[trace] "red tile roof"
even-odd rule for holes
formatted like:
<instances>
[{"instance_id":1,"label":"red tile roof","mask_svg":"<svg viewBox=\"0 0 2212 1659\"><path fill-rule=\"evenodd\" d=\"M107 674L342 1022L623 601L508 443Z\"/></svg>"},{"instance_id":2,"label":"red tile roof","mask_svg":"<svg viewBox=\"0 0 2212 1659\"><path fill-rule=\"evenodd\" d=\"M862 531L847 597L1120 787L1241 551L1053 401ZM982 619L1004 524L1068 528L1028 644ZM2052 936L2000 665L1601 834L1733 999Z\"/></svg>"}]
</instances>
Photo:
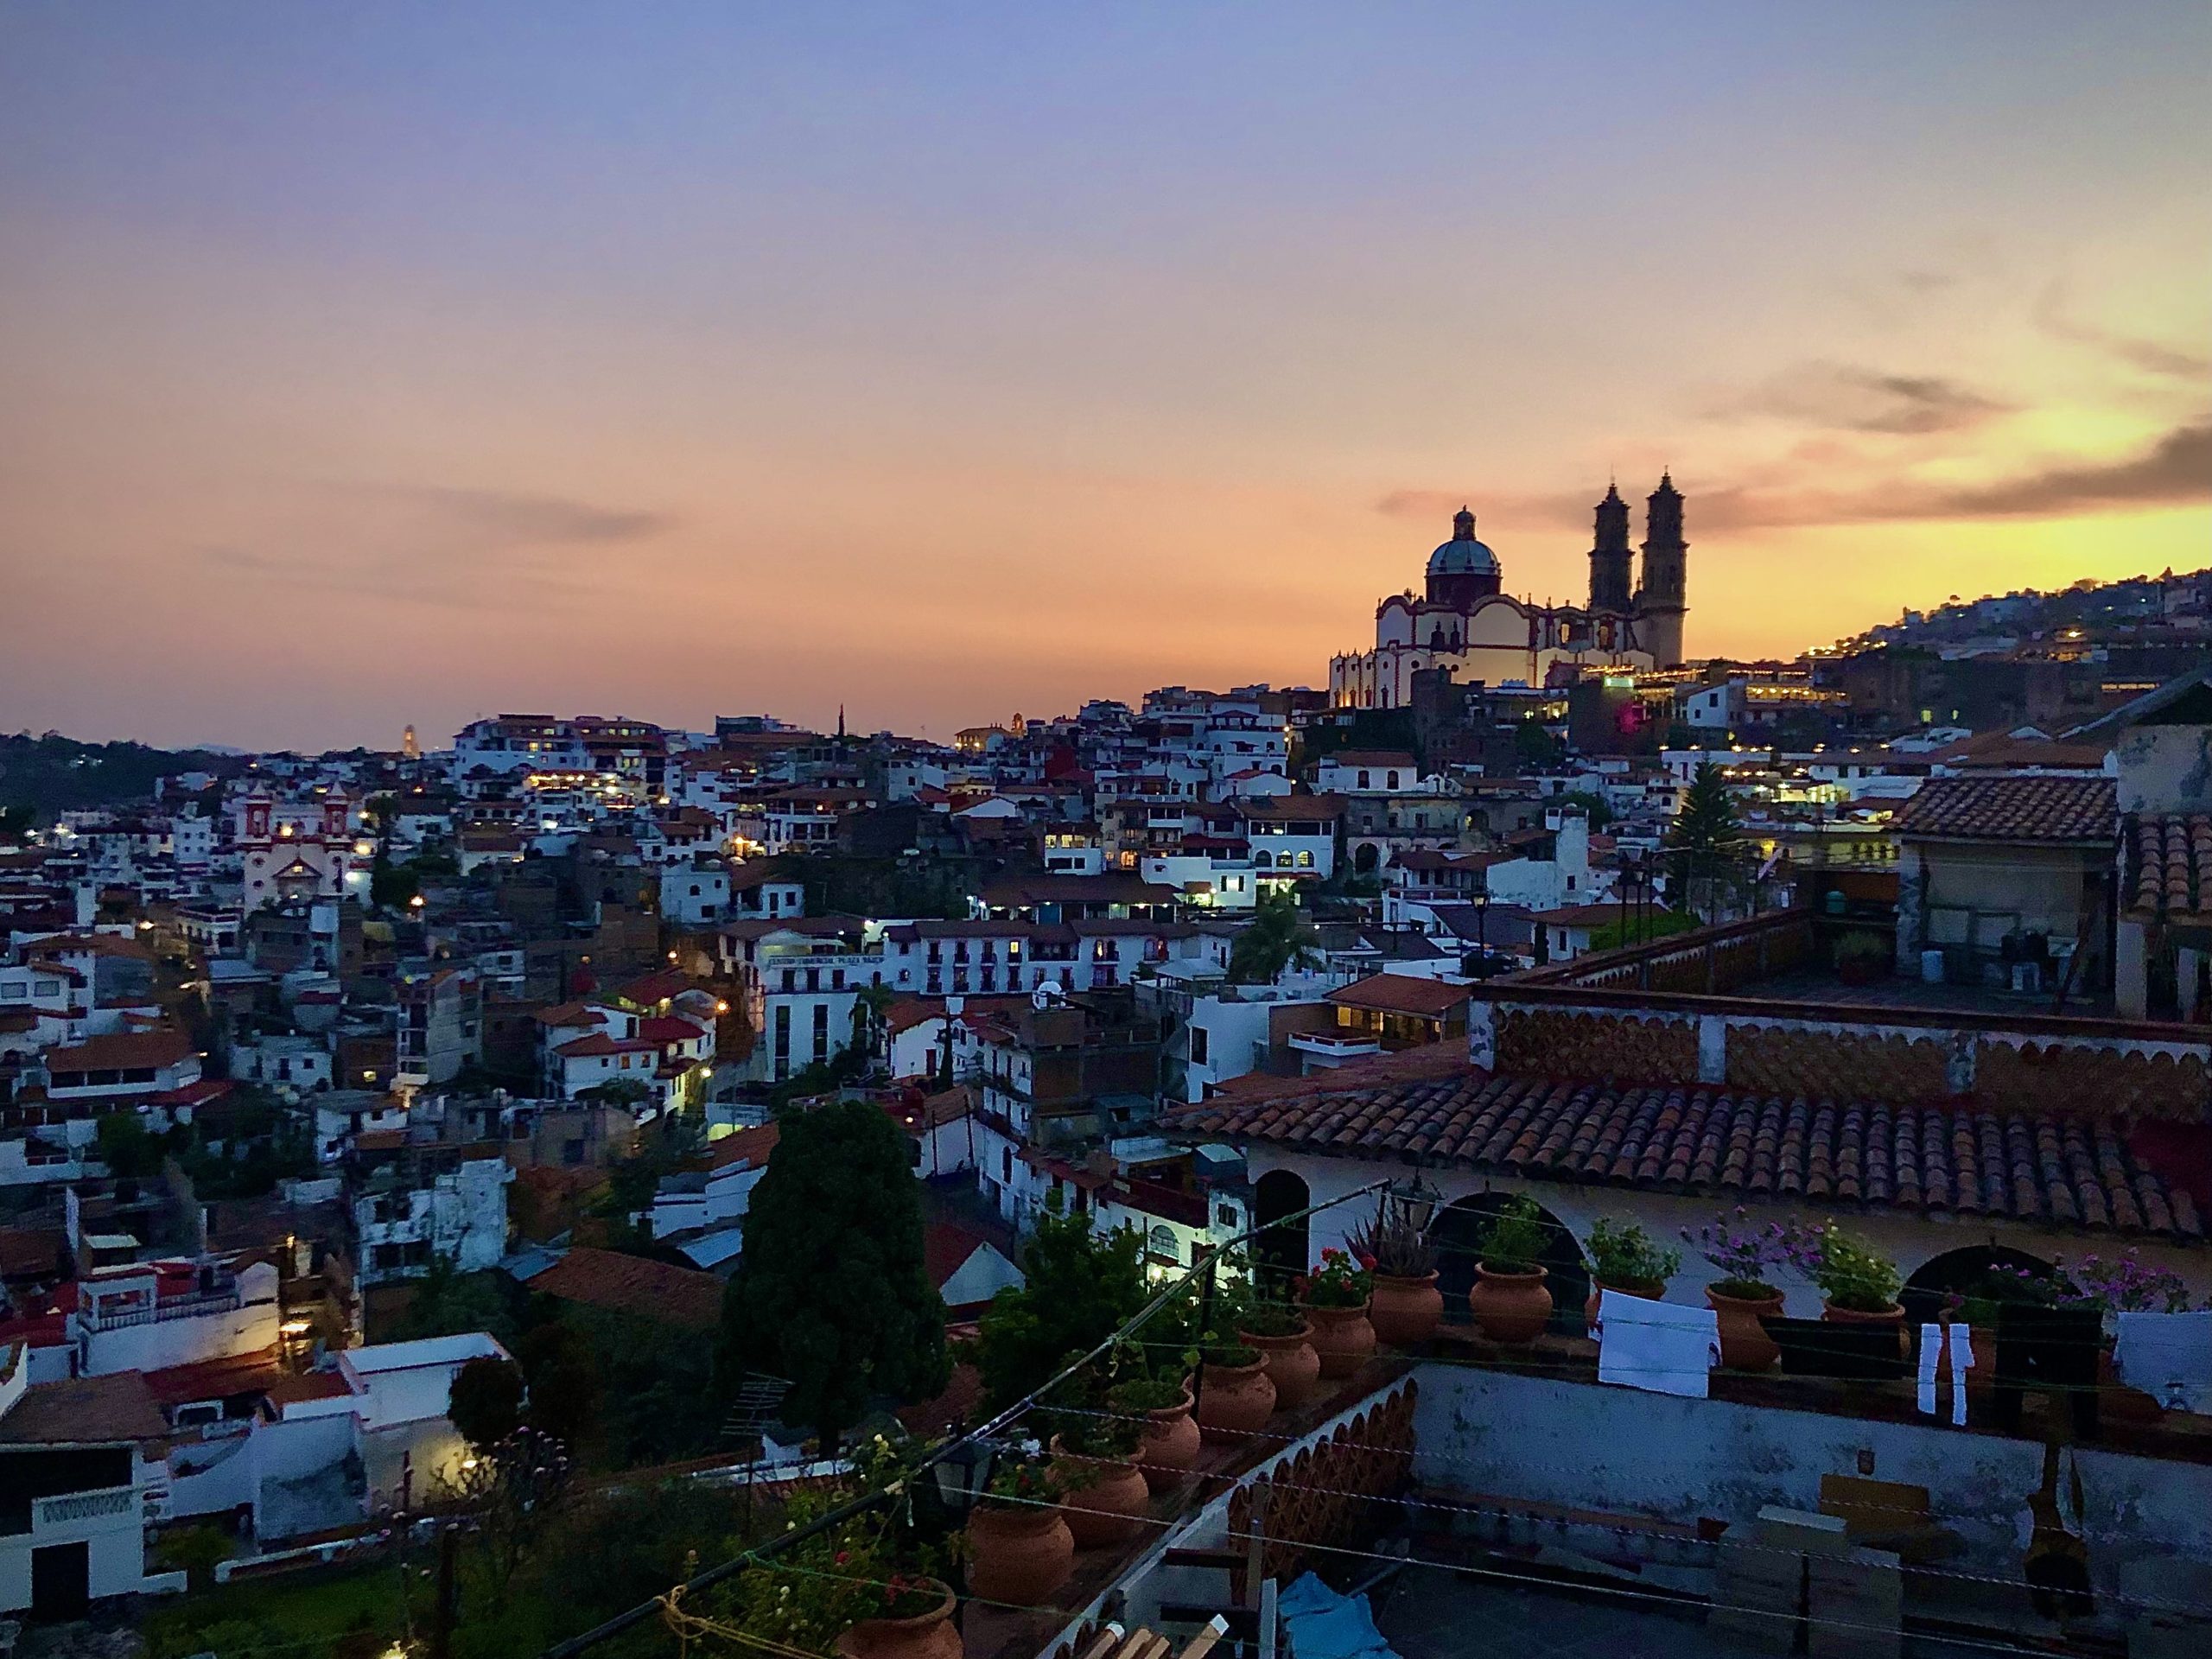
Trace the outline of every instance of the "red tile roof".
<instances>
[{"instance_id":1,"label":"red tile roof","mask_svg":"<svg viewBox=\"0 0 2212 1659\"><path fill-rule=\"evenodd\" d=\"M1971 777L1930 779L1910 798L1893 823L1896 835L1905 837L2112 844L2117 831L2116 783L2107 778L2043 776L2039 777Z\"/></svg>"},{"instance_id":2,"label":"red tile roof","mask_svg":"<svg viewBox=\"0 0 2212 1659\"><path fill-rule=\"evenodd\" d=\"M2212 912L2212 816L2202 814L2129 815L2123 822L2120 866L2124 890L2123 906L2131 914L2153 919L2202 919Z\"/></svg>"},{"instance_id":3,"label":"red tile roof","mask_svg":"<svg viewBox=\"0 0 2212 1659\"><path fill-rule=\"evenodd\" d=\"M663 1323L709 1331L719 1324L724 1282L715 1274L613 1251L579 1246L569 1250L562 1260L526 1281L531 1288L558 1298Z\"/></svg>"},{"instance_id":4,"label":"red tile roof","mask_svg":"<svg viewBox=\"0 0 2212 1659\"><path fill-rule=\"evenodd\" d=\"M601 1033L594 1033L561 1045L554 1050L555 1055L565 1058L594 1058L634 1052L659 1053L661 1043L643 1039L615 1039Z\"/></svg>"},{"instance_id":5,"label":"red tile roof","mask_svg":"<svg viewBox=\"0 0 2212 1659\"><path fill-rule=\"evenodd\" d=\"M740 1165L763 1168L780 1141L780 1126L771 1123L741 1130L712 1142L709 1154L711 1168L720 1170Z\"/></svg>"},{"instance_id":6,"label":"red tile roof","mask_svg":"<svg viewBox=\"0 0 2212 1659\"><path fill-rule=\"evenodd\" d=\"M1345 1088L1257 1090L1173 1110L1173 1128L1211 1138L1273 1142L1352 1156L1410 1158L1531 1179L1709 1194L1726 1201L1754 1199L1975 1216L2202 1239L2204 1224L2190 1195L2140 1161L2115 1126L1964 1109L1751 1097L1704 1086L1641 1087L1491 1077L1461 1061L1447 1076Z\"/></svg>"},{"instance_id":7,"label":"red tile roof","mask_svg":"<svg viewBox=\"0 0 2212 1659\"><path fill-rule=\"evenodd\" d=\"M47 1050L45 1058L50 1072L65 1072L150 1068L158 1070L189 1059L195 1052L189 1036L174 1028L134 1033L117 1033L92 1037L80 1044Z\"/></svg>"},{"instance_id":8,"label":"red tile roof","mask_svg":"<svg viewBox=\"0 0 2212 1659\"><path fill-rule=\"evenodd\" d=\"M1407 975L1379 973L1329 993L1326 1000L1339 1007L1441 1020L1466 1003L1470 988L1465 985Z\"/></svg>"}]
</instances>

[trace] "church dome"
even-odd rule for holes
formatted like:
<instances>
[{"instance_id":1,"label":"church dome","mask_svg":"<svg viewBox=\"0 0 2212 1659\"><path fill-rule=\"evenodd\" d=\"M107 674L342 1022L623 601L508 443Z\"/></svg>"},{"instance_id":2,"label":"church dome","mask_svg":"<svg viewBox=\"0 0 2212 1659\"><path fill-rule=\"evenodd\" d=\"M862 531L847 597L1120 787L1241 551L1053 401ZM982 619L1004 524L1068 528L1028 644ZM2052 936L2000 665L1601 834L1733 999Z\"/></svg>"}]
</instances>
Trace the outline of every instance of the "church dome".
<instances>
[{"instance_id":1,"label":"church dome","mask_svg":"<svg viewBox=\"0 0 2212 1659\"><path fill-rule=\"evenodd\" d=\"M1436 548L1428 562L1427 573L1430 576L1467 575L1498 576L1502 569L1494 551L1474 536L1474 515L1464 506L1454 518L1454 537Z\"/></svg>"}]
</instances>

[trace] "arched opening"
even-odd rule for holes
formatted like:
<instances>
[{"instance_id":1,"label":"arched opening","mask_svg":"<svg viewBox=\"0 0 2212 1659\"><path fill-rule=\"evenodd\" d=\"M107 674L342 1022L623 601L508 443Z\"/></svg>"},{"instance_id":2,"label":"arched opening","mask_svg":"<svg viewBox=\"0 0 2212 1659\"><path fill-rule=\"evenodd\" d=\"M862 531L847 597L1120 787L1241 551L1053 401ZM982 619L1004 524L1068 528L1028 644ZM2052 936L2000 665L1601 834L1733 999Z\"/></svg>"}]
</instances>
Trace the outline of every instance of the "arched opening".
<instances>
[{"instance_id":1,"label":"arched opening","mask_svg":"<svg viewBox=\"0 0 2212 1659\"><path fill-rule=\"evenodd\" d=\"M1377 868L1380 855L1376 845L1370 842L1362 842L1357 845L1354 856L1354 867L1356 873L1363 875L1374 874Z\"/></svg>"},{"instance_id":2,"label":"arched opening","mask_svg":"<svg viewBox=\"0 0 2212 1659\"><path fill-rule=\"evenodd\" d=\"M1481 1243L1491 1219L1515 1194L1494 1192L1461 1198L1438 1212L1431 1224L1427 1236L1436 1252L1440 1289L1445 1296L1446 1318L1464 1320L1467 1316L1466 1295L1474 1284ZM1546 1282L1554 1300L1552 1330L1577 1336L1585 1332L1583 1309L1591 1283L1579 1243L1569 1229L1540 1205L1540 1216L1547 1229L1547 1246L1539 1261L1548 1274Z\"/></svg>"},{"instance_id":3,"label":"arched opening","mask_svg":"<svg viewBox=\"0 0 2212 1659\"><path fill-rule=\"evenodd\" d=\"M1309 1218L1302 1214L1313 1203L1306 1180L1289 1171L1276 1169L1262 1173L1254 1186L1255 1226L1260 1230L1253 1253L1260 1272L1277 1287L1306 1272L1310 1263ZM1300 1218L1287 1223L1283 1218L1294 1216Z\"/></svg>"},{"instance_id":4,"label":"arched opening","mask_svg":"<svg viewBox=\"0 0 2212 1659\"><path fill-rule=\"evenodd\" d=\"M1992 1243L1952 1249L1929 1260L1908 1276L1897 1297L1910 1326L1944 1319L1952 1296L1971 1304L1991 1303L2016 1299L2005 1294L2023 1274L2037 1281L2050 1279L2056 1272L2056 1263L2020 1250ZM1988 1319L1988 1313L1978 1306L1964 1309L1970 1319Z\"/></svg>"}]
</instances>

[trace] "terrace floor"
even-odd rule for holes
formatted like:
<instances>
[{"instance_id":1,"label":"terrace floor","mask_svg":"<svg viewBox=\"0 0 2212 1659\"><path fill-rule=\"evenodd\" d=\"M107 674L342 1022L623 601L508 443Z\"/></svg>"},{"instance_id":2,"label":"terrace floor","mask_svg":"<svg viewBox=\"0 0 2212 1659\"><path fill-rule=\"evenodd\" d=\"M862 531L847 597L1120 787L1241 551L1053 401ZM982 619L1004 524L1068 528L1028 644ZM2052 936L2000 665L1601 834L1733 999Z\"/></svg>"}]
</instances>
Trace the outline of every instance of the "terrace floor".
<instances>
[{"instance_id":1,"label":"terrace floor","mask_svg":"<svg viewBox=\"0 0 2212 1659\"><path fill-rule=\"evenodd\" d=\"M2111 995L2069 991L2063 1008L2056 1006L2052 989L2030 994L1984 984L1933 983L1892 973L1863 984L1846 984L1831 969L1797 969L1741 985L1728 995L1756 1000L1889 1007L1927 1013L1971 1014L1996 1017L2061 1014L2081 1018L2111 1018L2114 1012Z\"/></svg>"},{"instance_id":2,"label":"terrace floor","mask_svg":"<svg viewBox=\"0 0 2212 1659\"><path fill-rule=\"evenodd\" d=\"M1402 1659L1456 1659L1471 1654L1571 1659L1751 1659L1767 1651L1707 1630L1703 1607L1659 1604L1606 1592L1474 1579L1438 1567L1409 1567L1370 1593L1376 1625ZM1990 1651L1987 1643L1914 1637L1905 1640L1904 1652L1918 1659L1946 1659Z\"/></svg>"}]
</instances>

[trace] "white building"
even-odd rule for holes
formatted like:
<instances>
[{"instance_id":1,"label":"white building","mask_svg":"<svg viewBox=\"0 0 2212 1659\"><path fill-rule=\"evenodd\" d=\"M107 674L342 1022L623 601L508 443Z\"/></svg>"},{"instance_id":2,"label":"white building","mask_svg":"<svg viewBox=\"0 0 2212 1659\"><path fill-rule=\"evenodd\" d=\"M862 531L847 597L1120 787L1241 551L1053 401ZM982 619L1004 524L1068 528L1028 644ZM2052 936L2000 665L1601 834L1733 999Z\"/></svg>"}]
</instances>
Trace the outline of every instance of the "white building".
<instances>
[{"instance_id":1,"label":"white building","mask_svg":"<svg viewBox=\"0 0 2212 1659\"><path fill-rule=\"evenodd\" d=\"M353 1207L358 1248L358 1282L364 1287L424 1276L434 1257L444 1260L460 1273L479 1272L496 1265L505 1251L507 1235L506 1187L514 1173L501 1158L464 1160L455 1169L435 1176L428 1187L398 1188L359 1198Z\"/></svg>"},{"instance_id":2,"label":"white building","mask_svg":"<svg viewBox=\"0 0 2212 1659\"><path fill-rule=\"evenodd\" d=\"M275 1351L279 1341L278 1275L274 1267L258 1262L235 1270L226 1262L179 1259L93 1268L80 1273L73 1326L77 1375L92 1376L147 1370Z\"/></svg>"}]
</instances>

